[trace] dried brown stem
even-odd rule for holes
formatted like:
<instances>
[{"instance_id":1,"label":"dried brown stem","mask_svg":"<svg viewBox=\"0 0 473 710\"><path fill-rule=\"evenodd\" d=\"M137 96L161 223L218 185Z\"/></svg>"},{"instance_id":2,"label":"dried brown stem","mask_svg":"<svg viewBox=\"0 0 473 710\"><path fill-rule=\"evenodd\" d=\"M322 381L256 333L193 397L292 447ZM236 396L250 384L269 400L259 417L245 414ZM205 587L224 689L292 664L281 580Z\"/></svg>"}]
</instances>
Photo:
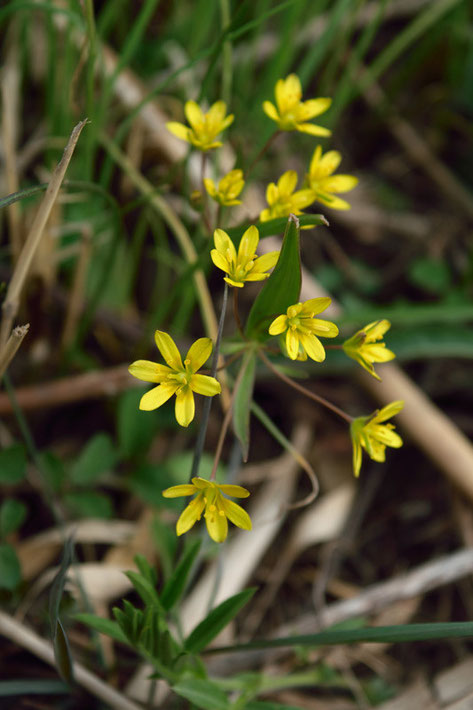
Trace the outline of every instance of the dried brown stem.
<instances>
[{"instance_id":1,"label":"dried brown stem","mask_svg":"<svg viewBox=\"0 0 473 710\"><path fill-rule=\"evenodd\" d=\"M75 126L64 151L63 157L53 173L51 180L41 203L21 252L8 288L5 300L2 307L3 314L0 332L0 343L6 343L19 307L20 297L35 254L44 231L45 226L50 215L70 161L81 132L88 120L84 120Z\"/></svg>"},{"instance_id":2,"label":"dried brown stem","mask_svg":"<svg viewBox=\"0 0 473 710\"><path fill-rule=\"evenodd\" d=\"M29 329L29 324L28 324L14 328L1 354L0 361L0 380L10 363L14 357L21 344Z\"/></svg>"}]
</instances>

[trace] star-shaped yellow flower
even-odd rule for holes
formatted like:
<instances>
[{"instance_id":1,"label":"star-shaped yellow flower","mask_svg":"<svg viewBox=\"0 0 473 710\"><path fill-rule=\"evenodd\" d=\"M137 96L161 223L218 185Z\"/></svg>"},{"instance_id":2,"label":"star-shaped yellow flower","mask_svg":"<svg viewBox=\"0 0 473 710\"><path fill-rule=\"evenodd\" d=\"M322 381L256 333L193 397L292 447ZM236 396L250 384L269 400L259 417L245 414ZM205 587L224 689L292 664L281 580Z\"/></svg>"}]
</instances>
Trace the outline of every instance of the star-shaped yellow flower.
<instances>
[{"instance_id":1,"label":"star-shaped yellow flower","mask_svg":"<svg viewBox=\"0 0 473 710\"><path fill-rule=\"evenodd\" d=\"M217 189L213 180L209 178L204 178L204 183L207 193L217 202L223 206L233 206L241 204L241 200L236 199L241 192L244 186L243 171L238 169L231 171L221 179Z\"/></svg>"},{"instance_id":2,"label":"star-shaped yellow flower","mask_svg":"<svg viewBox=\"0 0 473 710\"><path fill-rule=\"evenodd\" d=\"M271 252L257 258L256 251L259 240L259 232L255 226L250 226L242 236L237 254L233 241L223 229L215 229L214 236L215 249L211 250L211 257L214 265L229 275L223 278L229 285L241 288L248 281L261 281L270 276L267 271L275 266L279 256L279 252Z\"/></svg>"},{"instance_id":3,"label":"star-shaped yellow flower","mask_svg":"<svg viewBox=\"0 0 473 710\"><path fill-rule=\"evenodd\" d=\"M208 338L201 338L194 342L187 354L183 363L179 352L171 336L164 332L157 330L155 334L156 344L167 365L160 364L144 360L136 361L130 365L129 371L134 377L147 382L158 383L158 386L147 392L141 399L139 407L143 410L149 411L160 407L176 393L175 413L178 423L186 428L194 418L195 408L193 392L208 396L213 396L221 392L221 387L218 381L212 377L196 373L208 359L212 351L212 341Z\"/></svg>"},{"instance_id":4,"label":"star-shaped yellow flower","mask_svg":"<svg viewBox=\"0 0 473 710\"><path fill-rule=\"evenodd\" d=\"M176 532L179 537L193 527L196 521L200 520L205 508L204 515L208 532L213 540L220 543L226 539L228 531L227 518L238 527L247 530L251 530L252 526L250 518L246 511L237 504L221 495L225 494L238 498L245 498L250 495L249 491L239 485L225 484L218 484L199 477L194 477L191 484L177 485L164 490L162 495L167 498L172 498L197 494L197 495L184 510L177 521Z\"/></svg>"},{"instance_id":5,"label":"star-shaped yellow flower","mask_svg":"<svg viewBox=\"0 0 473 710\"><path fill-rule=\"evenodd\" d=\"M329 136L332 131L312 123L308 123L311 119L325 112L331 105L331 98L319 98L305 101L301 101L302 95L302 90L299 78L295 74L291 74L285 79L279 79L276 84L275 89L276 106L268 100L263 103L263 110L269 117L277 123L280 130L287 131L295 130L317 136Z\"/></svg>"},{"instance_id":6,"label":"star-shaped yellow flower","mask_svg":"<svg viewBox=\"0 0 473 710\"><path fill-rule=\"evenodd\" d=\"M374 377L379 380L381 379L374 369L374 363L386 362L396 358L395 353L388 349L384 342L379 342L391 326L390 322L384 319L370 323L356 333L343 343L343 348L347 356L353 359L357 362Z\"/></svg>"},{"instance_id":7,"label":"star-shaped yellow flower","mask_svg":"<svg viewBox=\"0 0 473 710\"><path fill-rule=\"evenodd\" d=\"M337 151L332 150L327 152L323 155L320 144L315 150L312 157L309 170L307 177L307 183L310 189L314 191L314 199L334 209L343 210L350 209L350 204L344 200L334 195L333 193L342 193L352 190L358 183L358 179L350 175L332 175L340 163L342 158L341 154Z\"/></svg>"},{"instance_id":8,"label":"star-shaped yellow flower","mask_svg":"<svg viewBox=\"0 0 473 710\"><path fill-rule=\"evenodd\" d=\"M394 425L390 423L382 424L388 419L399 413L404 405L404 401L395 401L368 416L358 417L351 422L350 431L353 447L353 464L354 474L357 478L360 472L362 460L362 449L363 447L373 461L385 462L385 446L399 448L404 444L401 438L394 430Z\"/></svg>"},{"instance_id":9,"label":"star-shaped yellow flower","mask_svg":"<svg viewBox=\"0 0 473 710\"><path fill-rule=\"evenodd\" d=\"M322 362L325 358L325 350L317 336L332 338L338 335L338 328L334 323L313 317L326 309L331 304L331 299L327 297L309 299L303 303L292 304L287 310L287 314L278 316L271 324L269 328L270 335L278 335L286 333L285 346L288 356L293 360L306 360L308 356L317 362Z\"/></svg>"},{"instance_id":10,"label":"star-shaped yellow flower","mask_svg":"<svg viewBox=\"0 0 473 710\"><path fill-rule=\"evenodd\" d=\"M185 105L185 114L190 126L177 122L170 122L166 123L167 129L176 136L181 139L189 142L201 151L207 151L211 149L220 147L222 143L216 140L217 136L233 122L235 116L231 115L225 116L226 112L226 104L222 101L218 101L212 105L209 111L204 114L202 110L195 101L187 101Z\"/></svg>"},{"instance_id":11,"label":"star-shaped yellow flower","mask_svg":"<svg viewBox=\"0 0 473 710\"><path fill-rule=\"evenodd\" d=\"M267 187L266 194L266 199L269 207L263 210L260 215L260 219L262 222L281 217L285 217L291 214L299 215L302 214L302 210L314 202L315 196L312 190L308 189L303 189L295 192L298 178L296 171L290 170L283 173L276 184L271 182Z\"/></svg>"}]
</instances>

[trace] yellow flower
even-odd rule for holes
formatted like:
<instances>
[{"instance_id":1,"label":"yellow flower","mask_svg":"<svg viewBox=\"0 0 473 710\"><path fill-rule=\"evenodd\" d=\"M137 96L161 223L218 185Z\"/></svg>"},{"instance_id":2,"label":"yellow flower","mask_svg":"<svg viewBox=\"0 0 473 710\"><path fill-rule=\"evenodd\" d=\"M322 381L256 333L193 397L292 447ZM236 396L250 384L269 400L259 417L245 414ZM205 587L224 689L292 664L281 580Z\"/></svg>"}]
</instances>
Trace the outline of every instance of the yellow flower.
<instances>
[{"instance_id":1,"label":"yellow flower","mask_svg":"<svg viewBox=\"0 0 473 710\"><path fill-rule=\"evenodd\" d=\"M231 171L225 176L220 181L217 189L213 180L209 178L204 178L204 183L207 193L222 206L233 206L241 204L240 200L236 199L241 192L244 186L243 174L242 170L237 169Z\"/></svg>"},{"instance_id":2,"label":"yellow flower","mask_svg":"<svg viewBox=\"0 0 473 710\"><path fill-rule=\"evenodd\" d=\"M315 198L313 191L309 189L305 189L294 192L298 178L296 171L290 170L284 173L279 179L277 183L270 183L267 188L266 193L266 199L269 207L263 210L260 215L260 220L263 222L280 217L285 217L292 213L296 215L302 214L302 210L314 202Z\"/></svg>"},{"instance_id":3,"label":"yellow flower","mask_svg":"<svg viewBox=\"0 0 473 710\"><path fill-rule=\"evenodd\" d=\"M338 328L334 323L313 317L326 309L331 304L331 299L327 297L310 299L302 303L291 305L287 310L287 315L280 315L272 322L269 328L270 335L278 335L286 333L285 346L289 357L293 360L306 360L308 356L319 363L325 360L325 350L317 336L333 338L338 335Z\"/></svg>"},{"instance_id":4,"label":"yellow flower","mask_svg":"<svg viewBox=\"0 0 473 710\"><path fill-rule=\"evenodd\" d=\"M317 136L330 136L331 131L318 125L306 122L326 111L331 105L331 98L319 98L301 102L302 90L299 78L295 74L291 74L285 79L278 79L275 88L275 96L277 107L269 101L263 102L263 110L269 117L277 123L280 130L287 131L295 130Z\"/></svg>"},{"instance_id":5,"label":"yellow flower","mask_svg":"<svg viewBox=\"0 0 473 710\"><path fill-rule=\"evenodd\" d=\"M340 163L342 158L341 154L337 151L332 150L322 155L322 149L320 145L315 150L312 157L309 170L307 177L307 183L314 192L314 199L334 209L345 210L350 208L350 204L344 200L333 195L333 193L343 193L351 190L359 183L356 177L348 175L332 175Z\"/></svg>"},{"instance_id":6,"label":"yellow flower","mask_svg":"<svg viewBox=\"0 0 473 710\"><path fill-rule=\"evenodd\" d=\"M359 477L362 459L362 449L363 447L373 461L385 462L385 451L386 445L397 449L404 444L401 438L394 430L394 425L390 423L381 424L400 412L404 405L404 401L395 401L370 415L354 419L351 423L350 430L353 446L353 467L355 476Z\"/></svg>"},{"instance_id":7,"label":"yellow flower","mask_svg":"<svg viewBox=\"0 0 473 710\"><path fill-rule=\"evenodd\" d=\"M194 101L187 101L185 105L185 114L191 128L179 122L170 122L166 123L167 129L177 137L190 143L200 150L205 151L220 147L222 143L215 140L220 133L224 130L233 122L234 116L232 115L225 116L226 112L226 104L222 101L218 101L212 105L209 111L204 114L198 104Z\"/></svg>"},{"instance_id":8,"label":"yellow flower","mask_svg":"<svg viewBox=\"0 0 473 710\"><path fill-rule=\"evenodd\" d=\"M224 497L222 493L239 498L245 498L250 495L249 491L239 485L224 484L220 485L199 477L194 477L191 484L177 485L163 491L162 495L167 498L172 498L197 494L197 495L184 510L177 521L176 532L179 537L193 527L196 521L200 520L205 508L204 515L208 532L213 540L220 543L226 539L228 530L227 518L235 525L246 530L251 530L252 526L250 518L246 511L237 504Z\"/></svg>"},{"instance_id":9,"label":"yellow flower","mask_svg":"<svg viewBox=\"0 0 473 710\"><path fill-rule=\"evenodd\" d=\"M179 352L171 336L164 332L157 330L155 334L156 344L167 365L160 364L144 360L136 361L130 365L129 372L138 379L159 384L141 397L139 408L148 411L153 410L159 407L176 393L175 414L178 423L186 428L194 418L195 408L193 392L208 396L213 396L221 392L221 387L218 381L212 377L196 373L208 359L212 351L212 341L208 338L201 338L195 341L188 351L183 363Z\"/></svg>"},{"instance_id":10,"label":"yellow flower","mask_svg":"<svg viewBox=\"0 0 473 710\"><path fill-rule=\"evenodd\" d=\"M230 285L236 287L242 287L246 281L260 281L266 279L269 275L267 271L275 266L279 256L279 252L271 252L259 257L255 254L259 239L259 232L255 226L250 226L242 236L237 253L233 242L225 231L221 229L215 229L214 236L215 249L211 250L211 257L214 265L229 275L223 278Z\"/></svg>"},{"instance_id":11,"label":"yellow flower","mask_svg":"<svg viewBox=\"0 0 473 710\"><path fill-rule=\"evenodd\" d=\"M388 349L384 342L378 342L391 326L389 320L379 320L369 324L357 332L343 343L343 348L347 356L353 359L357 362L374 377L379 380L381 379L374 370L373 363L386 362L396 358L395 353Z\"/></svg>"}]
</instances>

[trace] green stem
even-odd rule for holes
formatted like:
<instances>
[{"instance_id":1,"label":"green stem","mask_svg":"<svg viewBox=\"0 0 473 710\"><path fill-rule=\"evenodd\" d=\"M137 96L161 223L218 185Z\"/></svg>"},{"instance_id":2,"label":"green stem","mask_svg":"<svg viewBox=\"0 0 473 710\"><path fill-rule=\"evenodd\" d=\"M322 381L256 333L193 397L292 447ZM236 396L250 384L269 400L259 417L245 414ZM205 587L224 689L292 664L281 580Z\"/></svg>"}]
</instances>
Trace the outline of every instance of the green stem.
<instances>
[{"instance_id":1,"label":"green stem","mask_svg":"<svg viewBox=\"0 0 473 710\"><path fill-rule=\"evenodd\" d=\"M228 105L231 99L232 77L232 47L230 39L226 39L223 44L222 53L222 90L221 92L223 101ZM229 0L220 0L220 10L222 22L222 33L225 33L230 24L230 4Z\"/></svg>"},{"instance_id":2,"label":"green stem","mask_svg":"<svg viewBox=\"0 0 473 710\"><path fill-rule=\"evenodd\" d=\"M191 472L189 480L198 475L199 467L205 441L212 401L211 396L205 399L202 414L202 419L195 447ZM228 284L225 284L222 307L218 327L217 335L214 349L210 376L215 377L217 371L220 347L228 300Z\"/></svg>"},{"instance_id":3,"label":"green stem","mask_svg":"<svg viewBox=\"0 0 473 710\"><path fill-rule=\"evenodd\" d=\"M235 322L239 331L241 336L246 340L242 325L239 314L238 299L239 290L237 287L233 287L233 310Z\"/></svg>"}]
</instances>

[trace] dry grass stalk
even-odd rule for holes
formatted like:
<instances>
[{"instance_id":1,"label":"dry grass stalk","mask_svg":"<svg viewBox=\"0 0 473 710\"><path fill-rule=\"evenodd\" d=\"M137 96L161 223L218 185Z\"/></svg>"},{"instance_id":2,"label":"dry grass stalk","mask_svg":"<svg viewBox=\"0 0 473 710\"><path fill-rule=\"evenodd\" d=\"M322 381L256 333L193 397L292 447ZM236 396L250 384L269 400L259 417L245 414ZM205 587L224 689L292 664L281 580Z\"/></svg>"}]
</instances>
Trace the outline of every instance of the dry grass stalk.
<instances>
[{"instance_id":1,"label":"dry grass stalk","mask_svg":"<svg viewBox=\"0 0 473 710\"><path fill-rule=\"evenodd\" d=\"M10 363L14 357L29 329L29 324L28 324L14 328L0 356L0 380Z\"/></svg>"},{"instance_id":2,"label":"dry grass stalk","mask_svg":"<svg viewBox=\"0 0 473 710\"><path fill-rule=\"evenodd\" d=\"M1 85L2 107L2 139L4 151L6 188L9 194L19 191L19 181L16 151L17 137L17 129L19 118L19 80L15 49L12 48L3 70ZM15 202L7 207L7 214L10 244L14 263L18 260L22 245L21 224L21 217L19 204Z\"/></svg>"},{"instance_id":3,"label":"dry grass stalk","mask_svg":"<svg viewBox=\"0 0 473 710\"><path fill-rule=\"evenodd\" d=\"M22 249L7 291L6 297L2 307L3 314L0 332L0 343L5 344L10 333L19 306L21 294L35 254L42 236L48 219L56 199L70 161L81 132L88 119L82 121L74 127L61 160L55 170Z\"/></svg>"},{"instance_id":4,"label":"dry grass stalk","mask_svg":"<svg viewBox=\"0 0 473 710\"><path fill-rule=\"evenodd\" d=\"M73 281L71 294L68 303L61 343L63 350L72 344L78 324L84 305L84 300L86 279L92 248L92 233L89 225L84 225L82 231L79 250L79 256L77 262Z\"/></svg>"}]
</instances>

